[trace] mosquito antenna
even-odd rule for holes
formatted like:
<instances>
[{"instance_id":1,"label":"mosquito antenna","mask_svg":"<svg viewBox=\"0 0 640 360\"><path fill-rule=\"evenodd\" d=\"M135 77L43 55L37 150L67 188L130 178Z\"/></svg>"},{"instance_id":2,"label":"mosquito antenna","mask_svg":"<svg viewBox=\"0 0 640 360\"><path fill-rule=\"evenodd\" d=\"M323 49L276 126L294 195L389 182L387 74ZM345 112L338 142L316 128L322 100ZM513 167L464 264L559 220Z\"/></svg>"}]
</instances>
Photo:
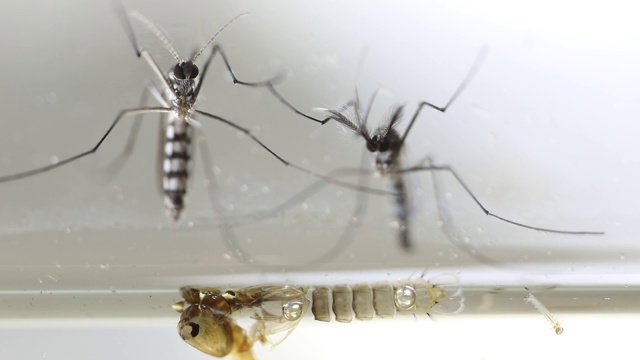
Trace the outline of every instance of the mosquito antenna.
<instances>
[{"instance_id":1,"label":"mosquito antenna","mask_svg":"<svg viewBox=\"0 0 640 360\"><path fill-rule=\"evenodd\" d=\"M217 31L200 50L193 56L192 61L193 62L195 62L198 57L203 53L205 49L211 45L214 39L236 20L241 17L249 14L247 11L246 13L242 13L238 15L230 20Z\"/></svg>"},{"instance_id":2,"label":"mosquito antenna","mask_svg":"<svg viewBox=\"0 0 640 360\"><path fill-rule=\"evenodd\" d=\"M392 128L398 124L401 120L403 115L404 106L397 106L392 111L391 119L390 120L384 131L384 136L386 136Z\"/></svg>"},{"instance_id":3,"label":"mosquito antenna","mask_svg":"<svg viewBox=\"0 0 640 360\"><path fill-rule=\"evenodd\" d=\"M179 55L173 46L168 36L165 32L153 23L148 19L138 12L134 10L129 10L129 15L140 22L147 27L147 29L157 37L160 41L165 49L170 52L173 57L179 62L182 62L183 60ZM128 27L130 28L130 24Z\"/></svg>"}]
</instances>

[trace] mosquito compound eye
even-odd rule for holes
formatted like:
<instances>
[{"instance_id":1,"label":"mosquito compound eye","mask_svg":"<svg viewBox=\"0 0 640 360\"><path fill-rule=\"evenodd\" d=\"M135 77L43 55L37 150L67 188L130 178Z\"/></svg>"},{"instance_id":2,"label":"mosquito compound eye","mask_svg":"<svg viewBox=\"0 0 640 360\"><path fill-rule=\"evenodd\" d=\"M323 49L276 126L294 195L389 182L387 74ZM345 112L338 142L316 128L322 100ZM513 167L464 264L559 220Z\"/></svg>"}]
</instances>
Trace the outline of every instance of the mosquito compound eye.
<instances>
[{"instance_id":1,"label":"mosquito compound eye","mask_svg":"<svg viewBox=\"0 0 640 360\"><path fill-rule=\"evenodd\" d=\"M384 152L389 150L390 146L390 142L388 138L384 138L379 144L378 148L380 152Z\"/></svg>"},{"instance_id":2,"label":"mosquito compound eye","mask_svg":"<svg viewBox=\"0 0 640 360\"><path fill-rule=\"evenodd\" d=\"M194 79L198 76L199 72L199 70L197 66L191 61L188 61L181 64L182 71L186 79Z\"/></svg>"},{"instance_id":3,"label":"mosquito compound eye","mask_svg":"<svg viewBox=\"0 0 640 360\"><path fill-rule=\"evenodd\" d=\"M178 64L174 67L173 72L174 76L178 79L183 80L185 79L185 75L182 67L181 64Z\"/></svg>"},{"instance_id":4,"label":"mosquito compound eye","mask_svg":"<svg viewBox=\"0 0 640 360\"><path fill-rule=\"evenodd\" d=\"M376 150L372 142L367 142L366 145L367 150L370 152L375 152Z\"/></svg>"},{"instance_id":5,"label":"mosquito compound eye","mask_svg":"<svg viewBox=\"0 0 640 360\"><path fill-rule=\"evenodd\" d=\"M195 79L199 74L199 70L197 66L191 61L186 61L188 62L183 62L178 64L174 67L173 72L175 77L180 80Z\"/></svg>"}]
</instances>

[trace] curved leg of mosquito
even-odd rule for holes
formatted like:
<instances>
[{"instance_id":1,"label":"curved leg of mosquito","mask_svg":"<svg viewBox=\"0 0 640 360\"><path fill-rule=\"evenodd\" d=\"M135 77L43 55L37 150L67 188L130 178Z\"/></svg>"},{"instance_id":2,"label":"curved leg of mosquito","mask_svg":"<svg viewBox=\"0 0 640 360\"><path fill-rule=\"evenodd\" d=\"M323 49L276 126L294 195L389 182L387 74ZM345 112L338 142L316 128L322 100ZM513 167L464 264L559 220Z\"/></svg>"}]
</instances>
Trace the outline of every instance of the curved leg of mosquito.
<instances>
[{"instance_id":1,"label":"curved leg of mosquito","mask_svg":"<svg viewBox=\"0 0 640 360\"><path fill-rule=\"evenodd\" d=\"M151 107L147 108L139 108L122 110L114 120L107 130L100 139L97 144L88 150L73 156L69 157L58 162L57 163L44 166L34 169L0 177L0 183L12 181L32 176L52 170L94 153L96 152L114 128L123 117L147 113L169 113L173 111L171 109L159 107Z\"/></svg>"},{"instance_id":2,"label":"curved leg of mosquito","mask_svg":"<svg viewBox=\"0 0 640 360\"><path fill-rule=\"evenodd\" d=\"M247 251L241 247L234 235L230 230L232 223L237 224L234 219L242 218L246 219L260 217L263 219L269 218L274 216L307 198L328 184L327 182L320 180L309 186L283 203L270 210L248 215L242 215L225 218L220 218L218 224L229 231L222 233L226 245L238 260L245 264L265 270L272 269L282 269L283 265L276 265L257 262L253 256ZM356 204L353 213L349 218L346 226L335 245L322 255L303 264L299 265L287 265L287 270L306 270L310 264L323 264L333 259L345 250L352 242L354 238L354 232L360 224L367 211L367 192L356 192ZM356 174L360 175L358 185L364 186L371 174L368 170L364 172L360 169L339 169L330 173L331 176L344 176ZM362 162L361 166L365 166L366 158L363 152Z\"/></svg>"},{"instance_id":3,"label":"curved leg of mosquito","mask_svg":"<svg viewBox=\"0 0 640 360\"><path fill-rule=\"evenodd\" d=\"M279 82L282 77L282 74L277 74L272 78L265 80L257 82L249 82L238 79L230 64L226 55L222 49L219 45L215 45L212 49L211 53L206 61L201 75L201 79L197 86L194 95L196 98L198 95L209 66L213 59L216 53L219 53L229 74L231 75L233 83L249 87L269 87L274 83Z\"/></svg>"},{"instance_id":4,"label":"curved leg of mosquito","mask_svg":"<svg viewBox=\"0 0 640 360\"><path fill-rule=\"evenodd\" d=\"M161 113L160 116L160 123L158 127L158 141L156 149L156 187L159 194L161 198L164 197L163 181L164 175L164 166L165 144L165 139L166 129L168 122L168 113Z\"/></svg>"},{"instance_id":5,"label":"curved leg of mosquito","mask_svg":"<svg viewBox=\"0 0 640 360\"><path fill-rule=\"evenodd\" d=\"M196 113L201 115L221 122L243 133L278 160L285 166L293 168L306 174L323 180L330 183L346 188L358 191L362 191L377 195L395 195L395 193L389 191L373 188L359 186L354 184L334 179L330 177L310 170L292 163L283 158L274 151L268 147L260 140L256 137L247 129L221 117L199 110L195 110Z\"/></svg>"},{"instance_id":6,"label":"curved leg of mosquito","mask_svg":"<svg viewBox=\"0 0 640 360\"><path fill-rule=\"evenodd\" d=\"M225 211L223 206L217 197L215 176L211 151L202 127L201 123L191 118L189 122L197 132L197 142L200 148L200 154L205 175L205 185L213 211L218 216L224 216ZM232 229L232 226L228 224L220 224L220 233L228 249L232 251L233 255L240 261L244 263L251 263L251 256L242 250Z\"/></svg>"},{"instance_id":7,"label":"curved leg of mosquito","mask_svg":"<svg viewBox=\"0 0 640 360\"><path fill-rule=\"evenodd\" d=\"M481 263L494 267L500 268L501 266L500 262L488 257L472 248L469 245L462 242L461 241L454 228L452 218L443 203L442 194L438 179L438 174L432 174L432 179L438 217L442 224L445 235L452 245L466 253L471 257L477 260ZM426 159L420 162L427 164L424 166L432 166L432 160L428 156Z\"/></svg>"},{"instance_id":8,"label":"curved leg of mosquito","mask_svg":"<svg viewBox=\"0 0 640 360\"><path fill-rule=\"evenodd\" d=\"M323 125L329 121L333 119L333 117L327 117L323 119L316 118L312 116L305 113L298 109L283 97L275 88L271 82L267 82L266 85L267 89L284 105L297 114L308 119Z\"/></svg>"},{"instance_id":9,"label":"curved leg of mosquito","mask_svg":"<svg viewBox=\"0 0 640 360\"><path fill-rule=\"evenodd\" d=\"M134 118L125 147L121 153L107 165L100 169L101 177L103 179L112 180L118 175L133 152L141 124L142 118L144 114L137 114ZM169 106L164 100L153 83L148 83L142 93L140 99L138 108L145 108L150 92L154 97L155 99L159 99L161 106L169 108Z\"/></svg>"},{"instance_id":10,"label":"curved leg of mosquito","mask_svg":"<svg viewBox=\"0 0 640 360\"><path fill-rule=\"evenodd\" d=\"M323 264L336 258L340 254L344 252L353 241L355 237L354 233L360 225L364 216L366 215L368 207L368 194L363 192L357 192L356 195L354 211L349 219L347 225L340 236L336 244L328 251L317 258L309 262L308 265L313 264ZM362 186L366 186L370 177L360 173L358 185ZM367 156L366 152L364 151L360 165L362 169L366 166Z\"/></svg>"},{"instance_id":11,"label":"curved leg of mosquito","mask_svg":"<svg viewBox=\"0 0 640 360\"><path fill-rule=\"evenodd\" d=\"M486 57L488 50L488 46L484 45L478 54L472 66L460 84L447 103L442 107L437 106L429 102L425 101L421 102L412 117L401 139L400 144L404 144L405 140L422 109L426 106L438 111L444 113L449 107L460 95L475 75Z\"/></svg>"},{"instance_id":12,"label":"curved leg of mosquito","mask_svg":"<svg viewBox=\"0 0 640 360\"><path fill-rule=\"evenodd\" d=\"M318 180L308 186L286 200L270 209L257 211L249 213L235 215L225 216L213 219L209 218L195 219L193 220L199 224L206 225L208 224L213 225L227 224L232 225L240 225L257 222L276 217L295 206L301 203L320 190L330 184L323 180ZM340 168L326 174L326 176L333 178L338 178L355 175L371 176L372 172L367 170L352 168Z\"/></svg>"},{"instance_id":13,"label":"curved leg of mosquito","mask_svg":"<svg viewBox=\"0 0 640 360\"><path fill-rule=\"evenodd\" d=\"M428 166L417 166L398 171L398 173L404 173L420 171L445 171L451 174L463 188L466 192L487 216L493 217L507 223L517 226L543 232L573 235L604 235L604 232L598 231L573 231L552 229L533 226L517 222L500 216L490 211L481 203L462 179L460 175L450 166L440 165L432 165Z\"/></svg>"}]
</instances>

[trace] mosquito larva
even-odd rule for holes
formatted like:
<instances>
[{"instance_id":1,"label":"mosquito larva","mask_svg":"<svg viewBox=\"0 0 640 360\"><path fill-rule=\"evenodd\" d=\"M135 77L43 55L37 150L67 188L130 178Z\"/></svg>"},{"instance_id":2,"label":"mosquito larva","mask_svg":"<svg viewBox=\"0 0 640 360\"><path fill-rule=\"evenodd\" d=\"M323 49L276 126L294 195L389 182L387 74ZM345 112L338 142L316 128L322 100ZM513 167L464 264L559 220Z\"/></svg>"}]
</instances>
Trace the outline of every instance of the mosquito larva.
<instances>
[{"instance_id":1,"label":"mosquito larva","mask_svg":"<svg viewBox=\"0 0 640 360\"><path fill-rule=\"evenodd\" d=\"M435 312L452 314L460 312L464 307L464 298L457 282L457 277L444 275L448 283L434 284L423 278L392 283L385 281L372 284L365 284L308 287L296 286L256 286L224 291L214 288L183 287L181 291L183 299L172 307L182 315L178 324L178 332L183 340L202 352L218 357L230 355L247 359L254 358L251 349L255 342L269 343L276 347L294 330L310 308L315 320L329 322L334 317L337 322L348 323L354 319L366 321L375 317L390 318L398 314L410 314ZM253 320L250 326L242 327L238 323ZM279 340L272 340L273 336L280 336Z\"/></svg>"},{"instance_id":2,"label":"mosquito larva","mask_svg":"<svg viewBox=\"0 0 640 360\"><path fill-rule=\"evenodd\" d=\"M557 335L561 335L564 330L560 323L550 311L530 292L524 299L524 301L533 305L550 323L554 331Z\"/></svg>"}]
</instances>

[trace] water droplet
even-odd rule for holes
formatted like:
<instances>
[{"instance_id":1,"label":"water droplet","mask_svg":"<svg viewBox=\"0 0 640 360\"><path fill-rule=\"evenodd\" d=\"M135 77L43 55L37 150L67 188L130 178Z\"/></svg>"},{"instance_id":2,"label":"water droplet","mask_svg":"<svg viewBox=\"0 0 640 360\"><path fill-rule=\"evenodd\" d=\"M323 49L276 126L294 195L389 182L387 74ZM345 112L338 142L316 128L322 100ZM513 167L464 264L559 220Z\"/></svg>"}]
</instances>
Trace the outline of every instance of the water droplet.
<instances>
[{"instance_id":1,"label":"water droplet","mask_svg":"<svg viewBox=\"0 0 640 360\"><path fill-rule=\"evenodd\" d=\"M282 311L283 311L283 315L286 320L293 321L297 320L301 317L303 310L303 303L298 301L291 301L283 304Z\"/></svg>"},{"instance_id":2,"label":"water droplet","mask_svg":"<svg viewBox=\"0 0 640 360\"><path fill-rule=\"evenodd\" d=\"M111 293L115 295L116 293L116 289L112 286L110 286Z\"/></svg>"},{"instance_id":3,"label":"water droplet","mask_svg":"<svg viewBox=\"0 0 640 360\"><path fill-rule=\"evenodd\" d=\"M463 240L465 244L470 244L471 242L471 238L467 236L465 236Z\"/></svg>"},{"instance_id":4,"label":"water droplet","mask_svg":"<svg viewBox=\"0 0 640 360\"><path fill-rule=\"evenodd\" d=\"M64 228L66 229L64 230L66 234L72 233L70 232L72 231L71 228L67 227L68 228Z\"/></svg>"},{"instance_id":5,"label":"water droplet","mask_svg":"<svg viewBox=\"0 0 640 360\"><path fill-rule=\"evenodd\" d=\"M271 190L270 189L268 186L263 186L261 190L263 194L265 194L270 193Z\"/></svg>"},{"instance_id":6,"label":"water droplet","mask_svg":"<svg viewBox=\"0 0 640 360\"><path fill-rule=\"evenodd\" d=\"M223 253L222 256L225 260L231 260L232 256L231 255L227 253Z\"/></svg>"},{"instance_id":7,"label":"water droplet","mask_svg":"<svg viewBox=\"0 0 640 360\"><path fill-rule=\"evenodd\" d=\"M620 260L625 260L626 257L624 253L621 253L620 256Z\"/></svg>"},{"instance_id":8,"label":"water droplet","mask_svg":"<svg viewBox=\"0 0 640 360\"><path fill-rule=\"evenodd\" d=\"M195 225L193 221L189 221L187 224L188 229L189 228L193 228Z\"/></svg>"},{"instance_id":9,"label":"water droplet","mask_svg":"<svg viewBox=\"0 0 640 360\"><path fill-rule=\"evenodd\" d=\"M59 158L57 156L53 155L50 158L51 165L52 164L58 164L59 160Z\"/></svg>"},{"instance_id":10,"label":"water droplet","mask_svg":"<svg viewBox=\"0 0 640 360\"><path fill-rule=\"evenodd\" d=\"M247 192L249 189L248 185L244 184L243 183L240 187L240 191L243 192Z\"/></svg>"},{"instance_id":11,"label":"water droplet","mask_svg":"<svg viewBox=\"0 0 640 360\"><path fill-rule=\"evenodd\" d=\"M107 270L111 267L110 266L109 264L101 264L100 263L99 268L103 270Z\"/></svg>"},{"instance_id":12,"label":"water droplet","mask_svg":"<svg viewBox=\"0 0 640 360\"><path fill-rule=\"evenodd\" d=\"M303 202L301 205L301 208L306 211L307 209L308 211L309 206L307 202Z\"/></svg>"},{"instance_id":13,"label":"water droplet","mask_svg":"<svg viewBox=\"0 0 640 360\"><path fill-rule=\"evenodd\" d=\"M398 288L397 288L394 295L396 307L400 310L403 311L409 310L414 307L416 299L416 295L415 291L413 287L409 285L404 285Z\"/></svg>"}]
</instances>

